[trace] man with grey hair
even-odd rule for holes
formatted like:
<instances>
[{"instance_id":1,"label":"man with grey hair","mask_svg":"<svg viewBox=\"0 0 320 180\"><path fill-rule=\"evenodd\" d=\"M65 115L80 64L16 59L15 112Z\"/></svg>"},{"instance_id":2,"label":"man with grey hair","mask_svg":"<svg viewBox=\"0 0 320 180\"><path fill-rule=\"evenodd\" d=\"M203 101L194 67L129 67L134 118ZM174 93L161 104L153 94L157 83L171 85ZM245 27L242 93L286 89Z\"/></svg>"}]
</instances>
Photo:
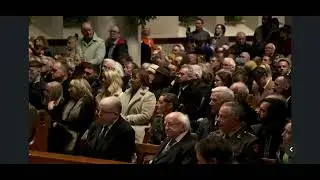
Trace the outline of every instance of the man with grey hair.
<instances>
[{"instance_id":1,"label":"man with grey hair","mask_svg":"<svg viewBox=\"0 0 320 180\"><path fill-rule=\"evenodd\" d=\"M235 159L240 163L246 164L249 163L260 163L261 161L258 138L244 129L241 124L241 118L244 114L244 111L241 105L237 102L231 101L232 102L227 102L222 105L219 111L218 117L219 129L210 134L209 138L212 137L221 137L230 143L232 151L233 151Z\"/></svg>"},{"instance_id":2,"label":"man with grey hair","mask_svg":"<svg viewBox=\"0 0 320 180\"><path fill-rule=\"evenodd\" d=\"M111 27L111 28L109 31L109 37L106 41L105 44L106 50L105 54L105 58L109 58L114 60L118 62L120 61L120 56L124 54L128 54L128 47L127 42L123 37L122 39L121 34L119 26L115 25ZM123 64L123 62L119 62L122 64Z\"/></svg>"},{"instance_id":3,"label":"man with grey hair","mask_svg":"<svg viewBox=\"0 0 320 180\"><path fill-rule=\"evenodd\" d=\"M228 88L224 86L220 86L213 89L212 90L210 98L211 113L209 113L207 117L198 119L199 127L198 131L197 132L197 136L198 140L205 138L212 132L216 130L217 128L217 121L216 121L218 114L220 108L223 103L233 101L234 99L234 95L233 91Z\"/></svg>"},{"instance_id":4,"label":"man with grey hair","mask_svg":"<svg viewBox=\"0 0 320 180\"><path fill-rule=\"evenodd\" d=\"M135 150L135 131L127 121L120 115L122 108L121 103L119 98L114 96L110 96L112 97L107 97L101 100L97 111L98 117L95 122L93 122L88 131L83 135L82 140L85 140L86 148L81 152L86 156L104 159L131 162L131 160Z\"/></svg>"},{"instance_id":5,"label":"man with grey hair","mask_svg":"<svg viewBox=\"0 0 320 180\"><path fill-rule=\"evenodd\" d=\"M191 164L196 164L197 162L196 155L194 147L197 140L191 135L190 130L190 122L188 116L180 112L172 112L165 117L165 130L167 137L160 146L159 150L151 162L151 164Z\"/></svg>"},{"instance_id":6,"label":"man with grey hair","mask_svg":"<svg viewBox=\"0 0 320 180\"><path fill-rule=\"evenodd\" d=\"M178 102L179 106L177 110L188 115L190 119L191 123L192 130L194 133L197 129L197 125L196 120L201 117L197 110L201 103L202 94L196 83L195 78L195 74L193 68L189 65L183 65L180 70L177 74L177 77L173 85L168 92L176 94L178 97Z\"/></svg>"},{"instance_id":7,"label":"man with grey hair","mask_svg":"<svg viewBox=\"0 0 320 180\"><path fill-rule=\"evenodd\" d=\"M236 68L236 64L235 60L229 57L226 58L225 57L222 63L222 69L228 70L229 71L233 73L234 72Z\"/></svg>"},{"instance_id":8,"label":"man with grey hair","mask_svg":"<svg viewBox=\"0 0 320 180\"><path fill-rule=\"evenodd\" d=\"M81 32L83 36L81 39L79 39L76 45L77 50L76 48L77 56L83 61L90 62L88 63L99 65L101 64L105 55L105 51L106 51L104 40L98 37L96 33L95 33L93 29L91 21L87 21L81 24Z\"/></svg>"},{"instance_id":9,"label":"man with grey hair","mask_svg":"<svg viewBox=\"0 0 320 180\"><path fill-rule=\"evenodd\" d=\"M237 101L243 107L245 114L241 120L245 123L248 128L252 125L258 123L258 119L257 112L251 107L250 106L247 101L248 99L249 94L249 90L247 86L242 82L235 82L237 83L233 83L230 88L234 93L235 97L235 101ZM247 130L252 132L251 129L247 129Z\"/></svg>"}]
</instances>

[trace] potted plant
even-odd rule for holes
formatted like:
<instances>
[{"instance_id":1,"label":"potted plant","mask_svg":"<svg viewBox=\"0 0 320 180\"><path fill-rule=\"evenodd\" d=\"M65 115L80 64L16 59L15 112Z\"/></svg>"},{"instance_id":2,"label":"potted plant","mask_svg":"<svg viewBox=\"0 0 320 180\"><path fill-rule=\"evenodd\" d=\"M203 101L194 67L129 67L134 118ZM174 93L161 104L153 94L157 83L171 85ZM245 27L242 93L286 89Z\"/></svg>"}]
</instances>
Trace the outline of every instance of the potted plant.
<instances>
[{"instance_id":1,"label":"potted plant","mask_svg":"<svg viewBox=\"0 0 320 180\"><path fill-rule=\"evenodd\" d=\"M225 20L226 24L237 25L235 24L243 23L243 17L241 16L225 16Z\"/></svg>"},{"instance_id":2,"label":"potted plant","mask_svg":"<svg viewBox=\"0 0 320 180\"><path fill-rule=\"evenodd\" d=\"M179 16L180 25L186 27L187 27L195 23L195 22L198 17L199 16Z\"/></svg>"}]
</instances>

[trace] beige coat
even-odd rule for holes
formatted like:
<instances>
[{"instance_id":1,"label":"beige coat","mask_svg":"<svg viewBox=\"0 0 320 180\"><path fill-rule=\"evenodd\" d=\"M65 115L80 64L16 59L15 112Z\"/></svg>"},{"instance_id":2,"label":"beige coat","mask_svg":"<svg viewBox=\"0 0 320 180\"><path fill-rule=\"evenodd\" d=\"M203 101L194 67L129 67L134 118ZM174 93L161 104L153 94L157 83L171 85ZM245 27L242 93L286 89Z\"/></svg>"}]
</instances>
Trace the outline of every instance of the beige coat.
<instances>
[{"instance_id":1,"label":"beige coat","mask_svg":"<svg viewBox=\"0 0 320 180\"><path fill-rule=\"evenodd\" d=\"M92 64L96 64L100 65L102 62L104 58L106 51L105 44L104 40L100 38L95 34L94 33L93 39L88 43L87 44L82 37L80 40L79 39L76 46L77 50L77 56L84 61L88 62Z\"/></svg>"},{"instance_id":2,"label":"beige coat","mask_svg":"<svg viewBox=\"0 0 320 180\"><path fill-rule=\"evenodd\" d=\"M156 98L154 94L148 90L148 88L144 89L140 88L137 92L132 98L130 101L131 93L131 88L127 90L122 94L121 94L120 98L122 106L122 114L124 118L132 124L134 124L132 127L134 128L136 135L136 143L142 143L145 133L145 128L149 126L149 122L153 114L155 108L156 102Z\"/></svg>"}]
</instances>

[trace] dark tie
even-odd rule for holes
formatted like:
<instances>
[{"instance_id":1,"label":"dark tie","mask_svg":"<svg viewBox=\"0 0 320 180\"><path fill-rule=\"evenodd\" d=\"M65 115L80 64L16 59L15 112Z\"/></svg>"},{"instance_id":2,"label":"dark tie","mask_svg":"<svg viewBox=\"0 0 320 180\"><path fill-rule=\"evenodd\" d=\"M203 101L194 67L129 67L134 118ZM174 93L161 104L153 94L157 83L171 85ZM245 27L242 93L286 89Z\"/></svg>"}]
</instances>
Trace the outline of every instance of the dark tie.
<instances>
[{"instance_id":1,"label":"dark tie","mask_svg":"<svg viewBox=\"0 0 320 180\"><path fill-rule=\"evenodd\" d=\"M104 138L106 133L108 129L108 126L104 125L103 124L103 129L102 127L101 131L99 135L99 139L103 139Z\"/></svg>"},{"instance_id":2,"label":"dark tie","mask_svg":"<svg viewBox=\"0 0 320 180\"><path fill-rule=\"evenodd\" d=\"M165 148L162 152L163 153L167 152L177 141L175 139L171 139Z\"/></svg>"}]
</instances>

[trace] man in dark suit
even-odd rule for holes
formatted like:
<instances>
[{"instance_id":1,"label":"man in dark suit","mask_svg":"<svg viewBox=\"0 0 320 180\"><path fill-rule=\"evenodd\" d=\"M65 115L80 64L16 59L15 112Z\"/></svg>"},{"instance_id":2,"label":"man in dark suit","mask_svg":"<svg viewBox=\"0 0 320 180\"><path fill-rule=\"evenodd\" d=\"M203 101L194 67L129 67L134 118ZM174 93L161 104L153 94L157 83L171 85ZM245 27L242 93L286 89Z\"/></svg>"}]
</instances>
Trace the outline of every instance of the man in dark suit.
<instances>
[{"instance_id":1,"label":"man in dark suit","mask_svg":"<svg viewBox=\"0 0 320 180\"><path fill-rule=\"evenodd\" d=\"M42 78L41 77L41 70L42 64L39 62L35 60L29 62L29 101L32 106L39 110L40 109L44 109L43 98L44 100L44 92L46 85L46 84Z\"/></svg>"},{"instance_id":2,"label":"man in dark suit","mask_svg":"<svg viewBox=\"0 0 320 180\"><path fill-rule=\"evenodd\" d=\"M190 130L190 124L189 120L187 116L179 112L172 112L165 117L165 130L167 137L160 146L160 150L157 153L154 158L151 162L151 164L196 164L197 162L196 155L194 147L195 147L196 139L191 135Z\"/></svg>"},{"instance_id":3,"label":"man in dark suit","mask_svg":"<svg viewBox=\"0 0 320 180\"><path fill-rule=\"evenodd\" d=\"M178 74L173 86L170 88L169 92L172 93L176 94L178 97L178 102L179 106L178 109L179 111L188 115L190 119L191 123L192 132L196 132L198 128L196 121L200 116L201 115L197 110L201 103L202 95L199 88L198 87L195 80L196 76L193 69L190 65L183 65Z\"/></svg>"},{"instance_id":4,"label":"man in dark suit","mask_svg":"<svg viewBox=\"0 0 320 180\"><path fill-rule=\"evenodd\" d=\"M125 39L121 38L120 29L118 26L113 26L110 30L110 37L105 41L106 51L105 58L109 58L119 62L120 58L121 55L124 54L128 54L128 47L127 42ZM123 64L123 62L121 62L119 63Z\"/></svg>"},{"instance_id":5,"label":"man in dark suit","mask_svg":"<svg viewBox=\"0 0 320 180\"><path fill-rule=\"evenodd\" d=\"M125 120L120 115L122 107L120 101L117 97L109 97L102 99L99 105L98 117L96 121L91 125L89 129L84 135L81 139L86 139L86 146L82 152L86 156L104 159L131 162L133 154L135 150L135 132L129 123Z\"/></svg>"},{"instance_id":6,"label":"man in dark suit","mask_svg":"<svg viewBox=\"0 0 320 180\"><path fill-rule=\"evenodd\" d=\"M252 132L252 130L250 127L251 125L260 123L259 122L258 119L258 115L256 111L251 107L250 106L247 101L249 94L249 90L247 86L242 82L236 82L232 84L230 88L234 93L235 97L235 100L240 104L244 110L244 116L240 119L244 122L245 122L249 132Z\"/></svg>"}]
</instances>

